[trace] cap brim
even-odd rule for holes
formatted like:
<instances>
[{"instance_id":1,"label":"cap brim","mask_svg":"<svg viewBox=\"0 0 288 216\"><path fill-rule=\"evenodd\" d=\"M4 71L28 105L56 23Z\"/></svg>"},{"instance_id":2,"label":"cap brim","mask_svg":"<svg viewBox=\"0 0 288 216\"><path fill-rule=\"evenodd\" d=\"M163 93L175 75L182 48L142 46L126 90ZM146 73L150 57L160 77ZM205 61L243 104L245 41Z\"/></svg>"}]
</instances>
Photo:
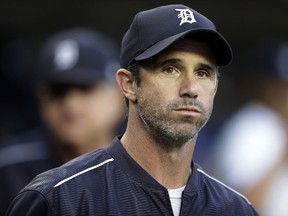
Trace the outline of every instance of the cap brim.
<instances>
[{"instance_id":1,"label":"cap brim","mask_svg":"<svg viewBox=\"0 0 288 216\"><path fill-rule=\"evenodd\" d=\"M155 44L143 52L135 58L136 61L140 61L145 60L152 57L156 55L165 49L173 43L178 40L186 36L190 35L208 44L211 48L214 53L216 60L218 66L224 66L229 64L232 60L233 54L232 55L232 50L229 44L221 34L215 31L207 29L193 29L186 31L173 36L167 38Z\"/></svg>"}]
</instances>

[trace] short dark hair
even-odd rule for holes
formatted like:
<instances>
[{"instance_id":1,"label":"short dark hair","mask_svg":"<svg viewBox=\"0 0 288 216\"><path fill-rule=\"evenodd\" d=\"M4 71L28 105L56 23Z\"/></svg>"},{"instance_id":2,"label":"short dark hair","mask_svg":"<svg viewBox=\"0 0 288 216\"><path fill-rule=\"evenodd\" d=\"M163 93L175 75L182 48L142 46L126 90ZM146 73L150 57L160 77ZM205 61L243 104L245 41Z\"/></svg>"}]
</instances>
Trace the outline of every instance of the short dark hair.
<instances>
[{"instance_id":1,"label":"short dark hair","mask_svg":"<svg viewBox=\"0 0 288 216\"><path fill-rule=\"evenodd\" d=\"M127 69L129 71L132 73L135 79L137 85L139 85L141 83L140 76L140 71L142 66L140 62L134 62L128 66Z\"/></svg>"}]
</instances>

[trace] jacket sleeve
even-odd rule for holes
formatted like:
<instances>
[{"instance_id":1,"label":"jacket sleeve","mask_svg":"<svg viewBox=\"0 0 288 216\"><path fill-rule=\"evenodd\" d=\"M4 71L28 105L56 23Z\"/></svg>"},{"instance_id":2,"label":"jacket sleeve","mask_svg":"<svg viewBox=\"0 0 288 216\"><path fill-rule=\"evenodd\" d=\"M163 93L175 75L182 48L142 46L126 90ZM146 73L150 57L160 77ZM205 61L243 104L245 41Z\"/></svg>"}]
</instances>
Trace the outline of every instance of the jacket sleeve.
<instances>
[{"instance_id":1,"label":"jacket sleeve","mask_svg":"<svg viewBox=\"0 0 288 216\"><path fill-rule=\"evenodd\" d=\"M44 216L48 216L49 214L49 210L48 205L46 200L41 193L34 191L26 191L22 193L21 193L13 200L8 209L6 213L6 216L18 216L22 215L31 216L40 216L38 215Z\"/></svg>"}]
</instances>

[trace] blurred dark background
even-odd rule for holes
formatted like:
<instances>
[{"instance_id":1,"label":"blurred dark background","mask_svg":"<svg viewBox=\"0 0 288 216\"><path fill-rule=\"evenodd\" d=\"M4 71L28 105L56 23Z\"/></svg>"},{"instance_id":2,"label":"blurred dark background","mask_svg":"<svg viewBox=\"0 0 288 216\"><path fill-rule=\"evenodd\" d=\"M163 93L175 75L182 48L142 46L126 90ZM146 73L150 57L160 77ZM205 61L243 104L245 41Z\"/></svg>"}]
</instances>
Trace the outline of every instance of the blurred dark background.
<instances>
[{"instance_id":1,"label":"blurred dark background","mask_svg":"<svg viewBox=\"0 0 288 216\"><path fill-rule=\"evenodd\" d=\"M131 22L133 17L138 11L165 4L179 2L167 0L114 0L98 1L94 0L78 1L69 0L47 1L28 0L24 1L17 0L1 0L0 5L0 110L0 138L5 138L41 124L39 117L34 93L33 74L33 64L36 58L38 49L43 40L56 31L72 27L87 27L99 30L109 35L120 44L121 39ZM220 31L231 44L234 51L234 60L231 65L220 70L221 78L219 89L216 99L214 113L207 128L213 132L223 120L246 99L238 91L235 75L244 50L258 41L268 38L288 38L288 29L287 25L288 15L288 0L265 1L257 0L253 1L249 0L236 1L220 0L188 0L180 2L197 10L212 20ZM203 140L211 138L206 136Z\"/></svg>"}]
</instances>

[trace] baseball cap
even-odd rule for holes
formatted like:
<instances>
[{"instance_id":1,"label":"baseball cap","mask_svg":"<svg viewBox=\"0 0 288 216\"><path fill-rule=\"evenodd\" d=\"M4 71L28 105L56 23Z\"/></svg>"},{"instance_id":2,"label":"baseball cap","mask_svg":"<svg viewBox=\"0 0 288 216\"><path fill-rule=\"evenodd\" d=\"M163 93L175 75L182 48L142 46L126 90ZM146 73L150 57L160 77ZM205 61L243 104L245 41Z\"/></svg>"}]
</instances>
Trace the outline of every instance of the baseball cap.
<instances>
[{"instance_id":1,"label":"baseball cap","mask_svg":"<svg viewBox=\"0 0 288 216\"><path fill-rule=\"evenodd\" d=\"M229 64L232 59L232 51L230 45L226 40L216 29L215 25L207 18L193 9L181 4L174 4L172 5L162 6L152 9L140 12L135 16L133 21L122 40L121 48L120 63L121 67L126 68L134 61L141 61L153 57L165 49L177 40L188 35L192 35L209 45L214 53L216 60L218 66L223 66Z\"/></svg>"},{"instance_id":2,"label":"baseball cap","mask_svg":"<svg viewBox=\"0 0 288 216\"><path fill-rule=\"evenodd\" d=\"M47 39L41 49L39 59L36 68L36 75L40 83L57 84L65 83L66 84L71 84L92 85L104 80L114 80L114 76L117 68L119 68L119 61L117 60L119 55L119 49L113 40L107 36L97 31L85 28L74 28L72 29L64 30L56 33Z\"/></svg>"}]
</instances>

